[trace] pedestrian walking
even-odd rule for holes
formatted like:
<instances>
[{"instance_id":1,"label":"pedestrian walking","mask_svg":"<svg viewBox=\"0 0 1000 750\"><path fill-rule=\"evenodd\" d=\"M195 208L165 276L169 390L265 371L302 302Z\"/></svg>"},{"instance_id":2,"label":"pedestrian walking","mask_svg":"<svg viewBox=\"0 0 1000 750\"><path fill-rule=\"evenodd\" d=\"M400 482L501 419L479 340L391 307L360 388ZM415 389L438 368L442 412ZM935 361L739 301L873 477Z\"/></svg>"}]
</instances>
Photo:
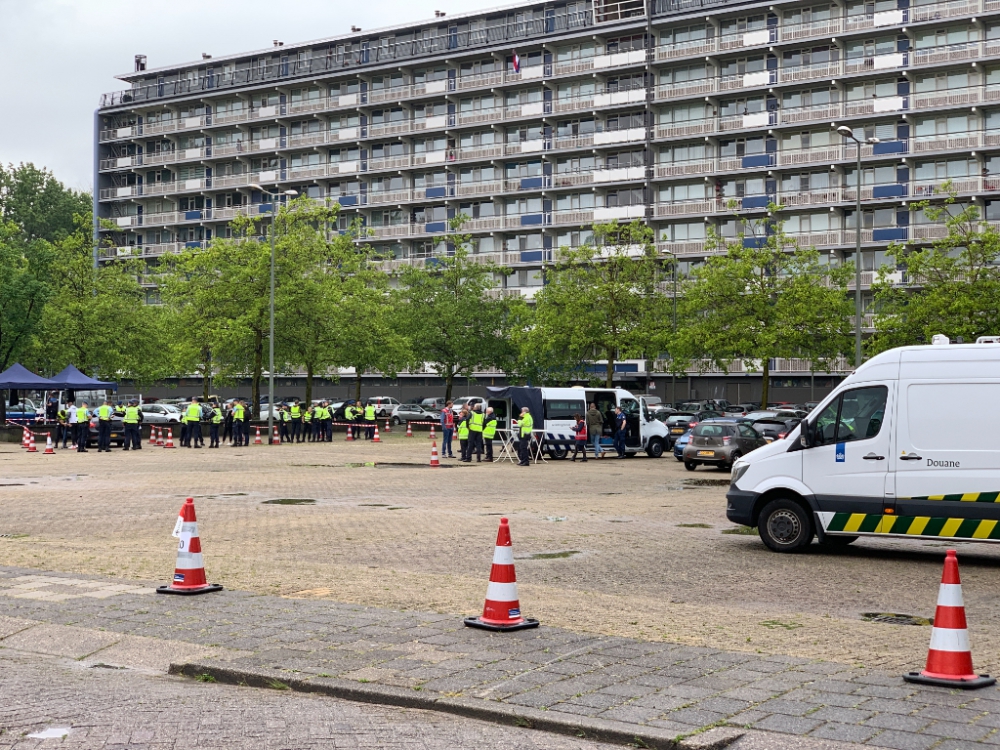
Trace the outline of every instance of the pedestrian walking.
<instances>
[{"instance_id":1,"label":"pedestrian walking","mask_svg":"<svg viewBox=\"0 0 1000 750\"><path fill-rule=\"evenodd\" d=\"M493 448L493 444L498 424L498 420L493 407L488 407L484 417L484 424L482 436L485 450L485 462L494 462Z\"/></svg>"},{"instance_id":2,"label":"pedestrian walking","mask_svg":"<svg viewBox=\"0 0 1000 750\"><path fill-rule=\"evenodd\" d=\"M456 421L456 428L460 446L460 462L470 462L469 455L469 413L466 407L463 407Z\"/></svg>"},{"instance_id":3,"label":"pedestrian walking","mask_svg":"<svg viewBox=\"0 0 1000 750\"><path fill-rule=\"evenodd\" d=\"M223 421L223 417L222 412L217 403L211 403L212 415L210 422L210 441L209 448L219 448L219 431L220 425Z\"/></svg>"},{"instance_id":4,"label":"pedestrian walking","mask_svg":"<svg viewBox=\"0 0 1000 750\"><path fill-rule=\"evenodd\" d=\"M98 425L98 452L111 452L111 429L114 410L109 399L105 399L104 403L97 409Z\"/></svg>"},{"instance_id":5,"label":"pedestrian walking","mask_svg":"<svg viewBox=\"0 0 1000 750\"><path fill-rule=\"evenodd\" d=\"M518 448L519 466L530 466L530 445L532 437L533 424L533 420L529 407L522 407L520 418L518 422Z\"/></svg>"},{"instance_id":6,"label":"pedestrian walking","mask_svg":"<svg viewBox=\"0 0 1000 750\"><path fill-rule=\"evenodd\" d=\"M376 406L372 403L368 403L364 409L364 418L366 426L365 433L365 440L374 440L374 435L376 416Z\"/></svg>"},{"instance_id":7,"label":"pedestrian walking","mask_svg":"<svg viewBox=\"0 0 1000 750\"><path fill-rule=\"evenodd\" d=\"M233 431L234 443L237 448L249 444L249 439L246 422L246 408L241 398L235 400L232 411L233 423Z\"/></svg>"},{"instance_id":8,"label":"pedestrian walking","mask_svg":"<svg viewBox=\"0 0 1000 750\"><path fill-rule=\"evenodd\" d=\"M89 414L87 402L82 401L79 407L75 410L76 422L76 433L74 437L78 452L88 452L87 446L89 441Z\"/></svg>"},{"instance_id":9,"label":"pedestrian walking","mask_svg":"<svg viewBox=\"0 0 1000 750\"><path fill-rule=\"evenodd\" d=\"M626 443L627 419L620 406L615 408L614 440L614 444L617 454L617 458L624 458L626 454Z\"/></svg>"},{"instance_id":10,"label":"pedestrian walking","mask_svg":"<svg viewBox=\"0 0 1000 750\"><path fill-rule=\"evenodd\" d=\"M445 408L441 414L442 442L442 457L449 457L454 458L452 444L455 431L455 414L453 410L453 401L448 401Z\"/></svg>"},{"instance_id":11,"label":"pedestrian walking","mask_svg":"<svg viewBox=\"0 0 1000 750\"><path fill-rule=\"evenodd\" d=\"M291 440L294 442L303 442L304 438L302 432L303 423L302 408L298 399L296 399L289 409L289 413L291 425Z\"/></svg>"},{"instance_id":12,"label":"pedestrian walking","mask_svg":"<svg viewBox=\"0 0 1000 750\"><path fill-rule=\"evenodd\" d=\"M597 408L595 403L590 403L588 411L586 421L587 432L592 442L594 457L598 459L603 458L602 453L601 440L603 435L604 423L604 417Z\"/></svg>"},{"instance_id":13,"label":"pedestrian walking","mask_svg":"<svg viewBox=\"0 0 1000 750\"><path fill-rule=\"evenodd\" d=\"M588 436L587 421L579 414L575 414L574 419L575 423L572 429L575 433L574 450L572 461L575 462L580 451L583 451L582 463L587 461L586 452Z\"/></svg>"},{"instance_id":14,"label":"pedestrian walking","mask_svg":"<svg viewBox=\"0 0 1000 750\"><path fill-rule=\"evenodd\" d=\"M483 443L484 415L482 409L482 404L476 404L469 416L468 424L470 433L470 440L468 456L468 462L471 462L471 455L475 453L477 462L481 462L483 449Z\"/></svg>"},{"instance_id":15,"label":"pedestrian walking","mask_svg":"<svg viewBox=\"0 0 1000 750\"><path fill-rule=\"evenodd\" d=\"M141 450L141 430L140 426L142 419L142 414L137 401L133 399L127 406L123 417L124 431L124 445L123 450L127 451L131 449L137 450Z\"/></svg>"}]
</instances>

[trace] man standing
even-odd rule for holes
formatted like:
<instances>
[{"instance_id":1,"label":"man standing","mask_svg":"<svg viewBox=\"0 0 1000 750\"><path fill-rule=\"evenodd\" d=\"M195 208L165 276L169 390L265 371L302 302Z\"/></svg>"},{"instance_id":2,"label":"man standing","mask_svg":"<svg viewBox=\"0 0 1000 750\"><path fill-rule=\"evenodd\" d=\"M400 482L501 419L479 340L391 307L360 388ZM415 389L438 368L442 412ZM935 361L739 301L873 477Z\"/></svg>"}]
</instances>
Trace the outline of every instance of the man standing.
<instances>
[{"instance_id":1,"label":"man standing","mask_svg":"<svg viewBox=\"0 0 1000 750\"><path fill-rule=\"evenodd\" d=\"M302 427L303 423L302 416L302 409L299 401L297 398L290 407L289 413L291 424L291 438L292 442L303 442Z\"/></svg>"},{"instance_id":2,"label":"man standing","mask_svg":"<svg viewBox=\"0 0 1000 750\"><path fill-rule=\"evenodd\" d=\"M101 406L97 409L98 423L98 452L110 452L111 426L114 410L109 399L106 398Z\"/></svg>"},{"instance_id":3,"label":"man standing","mask_svg":"<svg viewBox=\"0 0 1000 750\"><path fill-rule=\"evenodd\" d=\"M460 462L472 462L469 453L469 414L467 407L463 407L456 421L457 433L460 445Z\"/></svg>"},{"instance_id":4,"label":"man standing","mask_svg":"<svg viewBox=\"0 0 1000 750\"><path fill-rule=\"evenodd\" d=\"M518 433L519 437L518 446L519 466L530 466L530 445L532 436L533 424L533 420L529 407L522 407L521 411L520 420L518 423Z\"/></svg>"},{"instance_id":5,"label":"man standing","mask_svg":"<svg viewBox=\"0 0 1000 750\"><path fill-rule=\"evenodd\" d=\"M315 408L311 403L307 408L302 411L303 428L303 440L306 441L312 442L314 438L312 431L313 427L313 420Z\"/></svg>"},{"instance_id":6,"label":"man standing","mask_svg":"<svg viewBox=\"0 0 1000 750\"><path fill-rule=\"evenodd\" d=\"M210 443L209 448L219 448L219 427L223 420L222 412L217 403L211 403L212 411L212 415L210 423Z\"/></svg>"},{"instance_id":7,"label":"man standing","mask_svg":"<svg viewBox=\"0 0 1000 750\"><path fill-rule=\"evenodd\" d=\"M69 415L67 407L59 408L56 414L56 418L59 426L55 443L57 447L62 440L62 448L65 448L68 440L69 423L68 420Z\"/></svg>"},{"instance_id":8,"label":"man standing","mask_svg":"<svg viewBox=\"0 0 1000 750\"><path fill-rule=\"evenodd\" d=\"M241 399L236 399L232 410L234 443L238 447L249 444L249 438L246 429L245 417L246 417L245 407Z\"/></svg>"},{"instance_id":9,"label":"man standing","mask_svg":"<svg viewBox=\"0 0 1000 750\"><path fill-rule=\"evenodd\" d=\"M620 406L615 408L614 443L618 459L624 458L626 454L625 442L627 427L627 419Z\"/></svg>"},{"instance_id":10,"label":"man standing","mask_svg":"<svg viewBox=\"0 0 1000 750\"><path fill-rule=\"evenodd\" d=\"M375 423L376 417L376 408L373 403L369 403L365 406L364 415L366 425L365 436L365 440L373 440L374 438Z\"/></svg>"},{"instance_id":11,"label":"man standing","mask_svg":"<svg viewBox=\"0 0 1000 750\"><path fill-rule=\"evenodd\" d=\"M493 449L493 440L495 436L498 422L497 416L495 415L493 407L488 407L486 411L484 425L482 434L485 450L485 460L488 462L494 462Z\"/></svg>"},{"instance_id":12,"label":"man standing","mask_svg":"<svg viewBox=\"0 0 1000 750\"><path fill-rule=\"evenodd\" d=\"M590 403L586 417L587 427L587 431L593 445L594 456L598 459L602 458L601 438L603 434L604 420L603 416L597 408L595 403Z\"/></svg>"},{"instance_id":13,"label":"man standing","mask_svg":"<svg viewBox=\"0 0 1000 750\"><path fill-rule=\"evenodd\" d=\"M187 441L186 446L190 448L200 448L203 443L200 424L201 418L201 407L199 399L195 397L187 408L186 415Z\"/></svg>"},{"instance_id":14,"label":"man standing","mask_svg":"<svg viewBox=\"0 0 1000 750\"><path fill-rule=\"evenodd\" d=\"M279 438L281 443L284 444L290 442L289 427L291 419L288 406L280 406L276 417L280 420L279 431Z\"/></svg>"},{"instance_id":15,"label":"man standing","mask_svg":"<svg viewBox=\"0 0 1000 750\"><path fill-rule=\"evenodd\" d=\"M474 452L477 457L477 462L481 462L483 449L484 416L481 403L477 403L469 417L470 444L467 457L469 462L471 462L471 456Z\"/></svg>"},{"instance_id":16,"label":"man standing","mask_svg":"<svg viewBox=\"0 0 1000 750\"><path fill-rule=\"evenodd\" d=\"M223 434L222 439L226 441L230 445L234 444L233 433L233 404L226 404L224 408L223 429Z\"/></svg>"},{"instance_id":17,"label":"man standing","mask_svg":"<svg viewBox=\"0 0 1000 750\"><path fill-rule=\"evenodd\" d=\"M327 401L323 401L323 419L321 429L323 435L325 435L325 441L332 442L332 420L333 415L331 410Z\"/></svg>"},{"instance_id":18,"label":"man standing","mask_svg":"<svg viewBox=\"0 0 1000 750\"><path fill-rule=\"evenodd\" d=\"M69 411L72 430L72 440L78 452L86 452L87 439L89 436L89 420L85 401L78 407L71 406Z\"/></svg>"},{"instance_id":19,"label":"man standing","mask_svg":"<svg viewBox=\"0 0 1000 750\"><path fill-rule=\"evenodd\" d=\"M127 451L131 448L137 450L141 450L141 439L140 426L141 413L137 401L133 400L126 406L123 419L124 427L124 445L123 450Z\"/></svg>"},{"instance_id":20,"label":"man standing","mask_svg":"<svg viewBox=\"0 0 1000 750\"><path fill-rule=\"evenodd\" d=\"M442 457L454 458L452 445L455 429L455 415L453 409L453 401L448 401L441 415L442 439Z\"/></svg>"}]
</instances>

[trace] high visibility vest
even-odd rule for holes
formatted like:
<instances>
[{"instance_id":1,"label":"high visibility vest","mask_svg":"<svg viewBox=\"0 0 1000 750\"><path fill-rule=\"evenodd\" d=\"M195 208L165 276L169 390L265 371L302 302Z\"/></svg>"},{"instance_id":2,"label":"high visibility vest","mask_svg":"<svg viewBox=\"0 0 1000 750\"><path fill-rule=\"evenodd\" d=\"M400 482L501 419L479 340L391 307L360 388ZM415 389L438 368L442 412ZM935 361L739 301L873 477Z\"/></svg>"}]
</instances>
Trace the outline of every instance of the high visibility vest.
<instances>
[{"instance_id":1,"label":"high visibility vest","mask_svg":"<svg viewBox=\"0 0 1000 750\"><path fill-rule=\"evenodd\" d=\"M345 417L347 421L353 421L355 412L354 408L351 406L347 406L345 409Z\"/></svg>"},{"instance_id":2,"label":"high visibility vest","mask_svg":"<svg viewBox=\"0 0 1000 750\"><path fill-rule=\"evenodd\" d=\"M130 406L125 409L124 423L129 424L137 424L139 421L139 407Z\"/></svg>"},{"instance_id":3,"label":"high visibility vest","mask_svg":"<svg viewBox=\"0 0 1000 750\"><path fill-rule=\"evenodd\" d=\"M223 418L222 417L222 413L220 409L216 407L213 411L212 423L217 425L221 423Z\"/></svg>"},{"instance_id":4,"label":"high visibility vest","mask_svg":"<svg viewBox=\"0 0 1000 750\"><path fill-rule=\"evenodd\" d=\"M374 421L376 417L376 409L374 405L369 405L365 407L364 413L366 421Z\"/></svg>"},{"instance_id":5,"label":"high visibility vest","mask_svg":"<svg viewBox=\"0 0 1000 750\"><path fill-rule=\"evenodd\" d=\"M234 421L243 421L245 412L243 404L237 404L233 409L233 417Z\"/></svg>"},{"instance_id":6,"label":"high visibility vest","mask_svg":"<svg viewBox=\"0 0 1000 750\"><path fill-rule=\"evenodd\" d=\"M498 419L494 415L490 415L490 417L486 419L483 429L483 435L484 439L493 439L495 436L498 423Z\"/></svg>"},{"instance_id":7,"label":"high visibility vest","mask_svg":"<svg viewBox=\"0 0 1000 750\"><path fill-rule=\"evenodd\" d=\"M459 439L462 440L468 439L469 435L469 419L462 419L458 424L457 431Z\"/></svg>"},{"instance_id":8,"label":"high visibility vest","mask_svg":"<svg viewBox=\"0 0 1000 750\"><path fill-rule=\"evenodd\" d=\"M308 409L303 413L303 418L306 423L311 422L314 413L312 409Z\"/></svg>"},{"instance_id":9,"label":"high visibility vest","mask_svg":"<svg viewBox=\"0 0 1000 750\"><path fill-rule=\"evenodd\" d=\"M301 408L298 404L290 406L290 414L292 419L299 419L302 415Z\"/></svg>"},{"instance_id":10,"label":"high visibility vest","mask_svg":"<svg viewBox=\"0 0 1000 750\"><path fill-rule=\"evenodd\" d=\"M522 414L519 424L519 433L521 437L526 437L530 436L533 428L533 419L530 412Z\"/></svg>"},{"instance_id":11,"label":"high visibility vest","mask_svg":"<svg viewBox=\"0 0 1000 750\"><path fill-rule=\"evenodd\" d=\"M60 421L66 421L68 418L68 414L66 410L59 410L57 413L57 419Z\"/></svg>"},{"instance_id":12,"label":"high visibility vest","mask_svg":"<svg viewBox=\"0 0 1000 750\"><path fill-rule=\"evenodd\" d=\"M98 408L98 416L101 421L109 421L112 417L113 411L112 407L107 405L103 405Z\"/></svg>"},{"instance_id":13,"label":"high visibility vest","mask_svg":"<svg viewBox=\"0 0 1000 750\"><path fill-rule=\"evenodd\" d=\"M200 405L196 403L193 403L188 406L186 413L186 421L189 423L200 422L201 418L201 409Z\"/></svg>"},{"instance_id":14,"label":"high visibility vest","mask_svg":"<svg viewBox=\"0 0 1000 750\"><path fill-rule=\"evenodd\" d=\"M480 412L473 411L470 416L469 421L469 428L472 432L483 433L484 415Z\"/></svg>"},{"instance_id":15,"label":"high visibility vest","mask_svg":"<svg viewBox=\"0 0 1000 750\"><path fill-rule=\"evenodd\" d=\"M286 422L291 421L291 416L288 410L287 410L280 412L281 417L281 421L282 421Z\"/></svg>"}]
</instances>

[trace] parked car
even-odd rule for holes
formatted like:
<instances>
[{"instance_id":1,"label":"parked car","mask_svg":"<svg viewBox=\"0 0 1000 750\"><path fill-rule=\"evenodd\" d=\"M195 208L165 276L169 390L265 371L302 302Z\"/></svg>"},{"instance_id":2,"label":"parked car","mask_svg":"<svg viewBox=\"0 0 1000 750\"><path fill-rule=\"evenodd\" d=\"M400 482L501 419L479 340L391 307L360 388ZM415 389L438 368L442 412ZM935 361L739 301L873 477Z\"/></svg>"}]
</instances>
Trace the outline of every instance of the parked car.
<instances>
[{"instance_id":1,"label":"parked car","mask_svg":"<svg viewBox=\"0 0 1000 750\"><path fill-rule=\"evenodd\" d=\"M694 429L689 442L683 452L684 467L690 471L696 470L699 464L714 465L722 469L729 470L734 462L744 455L766 444L766 440L751 427L729 419L710 419L699 423Z\"/></svg>"},{"instance_id":2,"label":"parked car","mask_svg":"<svg viewBox=\"0 0 1000 750\"><path fill-rule=\"evenodd\" d=\"M668 430L668 439L672 444L689 429L688 425L694 416L693 412L683 410L670 415L664 420L663 420Z\"/></svg>"},{"instance_id":3,"label":"parked car","mask_svg":"<svg viewBox=\"0 0 1000 750\"><path fill-rule=\"evenodd\" d=\"M714 419L723 418L724 415L720 412L712 410L703 410L695 413L687 426L690 428L694 428L702 421L708 419Z\"/></svg>"},{"instance_id":4,"label":"parked car","mask_svg":"<svg viewBox=\"0 0 1000 750\"><path fill-rule=\"evenodd\" d=\"M461 409L466 406L471 410L478 404L482 405L485 412L486 405L485 401L482 397L468 396L466 397L461 397L454 400L453 410L456 414L460 413Z\"/></svg>"},{"instance_id":5,"label":"parked car","mask_svg":"<svg viewBox=\"0 0 1000 750\"><path fill-rule=\"evenodd\" d=\"M805 411L810 412L818 406L822 402L818 401L808 401L803 404Z\"/></svg>"},{"instance_id":6,"label":"parked car","mask_svg":"<svg viewBox=\"0 0 1000 750\"><path fill-rule=\"evenodd\" d=\"M44 411L41 407L37 407L31 398L21 397L20 402L17 406L12 406L8 405L6 409L6 418L9 420L16 420L20 422L40 420L44 415Z\"/></svg>"},{"instance_id":7,"label":"parked car","mask_svg":"<svg viewBox=\"0 0 1000 750\"><path fill-rule=\"evenodd\" d=\"M399 425L408 422L438 422L441 417L441 411L427 410L421 406L412 404L398 404L392 412L391 418L392 424Z\"/></svg>"},{"instance_id":8,"label":"parked car","mask_svg":"<svg viewBox=\"0 0 1000 750\"><path fill-rule=\"evenodd\" d=\"M674 444L673 453L674 456L677 461L683 461L683 451L688 444L693 431L689 429L682 435L677 438Z\"/></svg>"},{"instance_id":9,"label":"parked car","mask_svg":"<svg viewBox=\"0 0 1000 750\"><path fill-rule=\"evenodd\" d=\"M376 408L376 416L379 418L387 418L400 403L397 399L391 397L379 396L377 397L371 397L367 399L366 405L374 405Z\"/></svg>"},{"instance_id":10,"label":"parked car","mask_svg":"<svg viewBox=\"0 0 1000 750\"><path fill-rule=\"evenodd\" d=\"M418 404L426 409L432 409L443 410L447 403L445 397L437 397L435 398L423 398Z\"/></svg>"},{"instance_id":11,"label":"parked car","mask_svg":"<svg viewBox=\"0 0 1000 750\"><path fill-rule=\"evenodd\" d=\"M143 422L153 424L180 423L181 413L179 408L171 404L153 403L143 403L140 408L142 413Z\"/></svg>"},{"instance_id":12,"label":"parked car","mask_svg":"<svg viewBox=\"0 0 1000 750\"><path fill-rule=\"evenodd\" d=\"M763 419L755 421L752 425L753 429L759 434L768 442L784 438L798 425L801 420L797 418L786 419L780 418L774 418L772 419Z\"/></svg>"},{"instance_id":13,"label":"parked car","mask_svg":"<svg viewBox=\"0 0 1000 750\"><path fill-rule=\"evenodd\" d=\"M111 442L120 447L124 447L124 423L122 417L118 416L113 416L111 422ZM96 446L98 442L98 418L94 415L90 420L87 446L90 447Z\"/></svg>"}]
</instances>

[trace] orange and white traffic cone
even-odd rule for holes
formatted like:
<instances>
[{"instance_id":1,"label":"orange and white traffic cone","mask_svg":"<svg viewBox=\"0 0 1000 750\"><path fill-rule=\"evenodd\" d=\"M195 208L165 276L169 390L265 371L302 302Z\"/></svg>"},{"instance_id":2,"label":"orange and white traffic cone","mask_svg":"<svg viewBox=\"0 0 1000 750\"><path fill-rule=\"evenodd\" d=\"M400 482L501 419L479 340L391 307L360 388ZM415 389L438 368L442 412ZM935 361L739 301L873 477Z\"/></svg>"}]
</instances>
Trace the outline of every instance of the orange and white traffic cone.
<instances>
[{"instance_id":1,"label":"orange and white traffic cone","mask_svg":"<svg viewBox=\"0 0 1000 750\"><path fill-rule=\"evenodd\" d=\"M217 584L207 584L193 499L187 497L180 511L172 536L179 539L174 575L171 584L156 588L157 593L189 595L220 591L224 586Z\"/></svg>"},{"instance_id":2,"label":"orange and white traffic cone","mask_svg":"<svg viewBox=\"0 0 1000 750\"><path fill-rule=\"evenodd\" d=\"M29 435L29 431L27 427L22 427L22 448L28 449L30 440Z\"/></svg>"},{"instance_id":3,"label":"orange and white traffic cone","mask_svg":"<svg viewBox=\"0 0 1000 750\"><path fill-rule=\"evenodd\" d=\"M256 428L256 432L254 442L255 445L262 445L262 439L259 424Z\"/></svg>"},{"instance_id":4,"label":"orange and white traffic cone","mask_svg":"<svg viewBox=\"0 0 1000 750\"><path fill-rule=\"evenodd\" d=\"M386 433L390 433L391 431L390 423L389 419L386 419L385 422L384 432Z\"/></svg>"},{"instance_id":5,"label":"orange and white traffic cone","mask_svg":"<svg viewBox=\"0 0 1000 750\"><path fill-rule=\"evenodd\" d=\"M156 445L159 447L165 447L165 438L164 436L165 428L157 428L157 440Z\"/></svg>"},{"instance_id":6,"label":"orange and white traffic cone","mask_svg":"<svg viewBox=\"0 0 1000 750\"><path fill-rule=\"evenodd\" d=\"M904 681L951 688L972 689L993 685L997 680L987 675L978 675L974 672L956 554L955 550L947 550L925 669L919 673L911 672L903 675Z\"/></svg>"},{"instance_id":7,"label":"orange and white traffic cone","mask_svg":"<svg viewBox=\"0 0 1000 750\"><path fill-rule=\"evenodd\" d=\"M353 441L354 439L351 425L349 424L348 424L346 437L345 441Z\"/></svg>"},{"instance_id":8,"label":"orange and white traffic cone","mask_svg":"<svg viewBox=\"0 0 1000 750\"><path fill-rule=\"evenodd\" d=\"M411 422L407 422L406 438L407 437L413 437L412 426Z\"/></svg>"},{"instance_id":9,"label":"orange and white traffic cone","mask_svg":"<svg viewBox=\"0 0 1000 750\"><path fill-rule=\"evenodd\" d=\"M432 442L432 447L430 463L430 467L439 467L440 465L438 453L436 445L436 441Z\"/></svg>"},{"instance_id":10,"label":"orange and white traffic cone","mask_svg":"<svg viewBox=\"0 0 1000 750\"><path fill-rule=\"evenodd\" d=\"M158 444L157 440L156 435L158 428L154 426L150 426L150 436L148 445L151 447L156 447Z\"/></svg>"},{"instance_id":11,"label":"orange and white traffic cone","mask_svg":"<svg viewBox=\"0 0 1000 750\"><path fill-rule=\"evenodd\" d=\"M374 432L373 442L376 443L381 443L379 431L377 423L375 423Z\"/></svg>"},{"instance_id":12,"label":"orange and white traffic cone","mask_svg":"<svg viewBox=\"0 0 1000 750\"><path fill-rule=\"evenodd\" d=\"M33 432L29 431L29 441L27 451L30 452L38 452L36 446L35 441L35 437Z\"/></svg>"},{"instance_id":13,"label":"orange and white traffic cone","mask_svg":"<svg viewBox=\"0 0 1000 750\"><path fill-rule=\"evenodd\" d=\"M435 427L435 426L432 422L429 435L429 439L436 440Z\"/></svg>"},{"instance_id":14,"label":"orange and white traffic cone","mask_svg":"<svg viewBox=\"0 0 1000 750\"><path fill-rule=\"evenodd\" d=\"M511 537L507 518L501 518L488 587L482 616L465 618L463 623L467 626L494 631L511 631L537 627L539 623L537 619L522 617L518 597Z\"/></svg>"},{"instance_id":15,"label":"orange and white traffic cone","mask_svg":"<svg viewBox=\"0 0 1000 750\"><path fill-rule=\"evenodd\" d=\"M279 429L277 425L273 425L273 431L272 444L277 445L281 445L281 441L279 433Z\"/></svg>"},{"instance_id":16,"label":"orange and white traffic cone","mask_svg":"<svg viewBox=\"0 0 1000 750\"><path fill-rule=\"evenodd\" d=\"M163 447L172 449L176 447L173 443L172 434L172 428L168 428L167 433L167 437Z\"/></svg>"},{"instance_id":17,"label":"orange and white traffic cone","mask_svg":"<svg viewBox=\"0 0 1000 750\"><path fill-rule=\"evenodd\" d=\"M44 455L55 455L54 445L52 440L51 433L46 433L47 440L46 441L46 447L44 451Z\"/></svg>"}]
</instances>

